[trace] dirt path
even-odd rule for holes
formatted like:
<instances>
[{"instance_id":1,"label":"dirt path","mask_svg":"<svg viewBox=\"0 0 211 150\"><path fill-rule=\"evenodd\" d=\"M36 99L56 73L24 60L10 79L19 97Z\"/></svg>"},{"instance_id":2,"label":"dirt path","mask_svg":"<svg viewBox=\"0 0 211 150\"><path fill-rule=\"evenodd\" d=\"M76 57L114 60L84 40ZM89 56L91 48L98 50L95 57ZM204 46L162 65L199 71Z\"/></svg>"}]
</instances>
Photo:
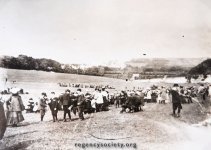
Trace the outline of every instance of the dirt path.
<instances>
[{"instance_id":1,"label":"dirt path","mask_svg":"<svg viewBox=\"0 0 211 150\"><path fill-rule=\"evenodd\" d=\"M204 115L200 113L199 107L195 104L183 105L182 118L174 118L170 115L171 111L171 105L169 104L164 105L156 104L147 104L144 108L144 112L132 113L126 113L120 114L120 108L111 107L109 111L105 112L96 113L89 115L87 114L84 121L80 121L77 116L72 116L74 121L68 122L59 122L53 123L53 122L49 111L46 115L43 123L39 123L39 114L25 114L25 120L22 125L22 126L15 128L8 127L4 138L0 144L1 149L52 149L83 149L75 147L75 143L132 143L130 144L136 143L137 149L154 149L159 150L172 149L176 149L180 146L184 145L192 140L189 134L189 130L190 124L196 123L204 119ZM62 118L62 112L59 112L59 118ZM133 145L131 148L126 147L123 149L134 149ZM122 149L113 147L108 149ZM105 148L95 148L98 149L107 149ZM86 148L90 150L94 148Z\"/></svg>"}]
</instances>

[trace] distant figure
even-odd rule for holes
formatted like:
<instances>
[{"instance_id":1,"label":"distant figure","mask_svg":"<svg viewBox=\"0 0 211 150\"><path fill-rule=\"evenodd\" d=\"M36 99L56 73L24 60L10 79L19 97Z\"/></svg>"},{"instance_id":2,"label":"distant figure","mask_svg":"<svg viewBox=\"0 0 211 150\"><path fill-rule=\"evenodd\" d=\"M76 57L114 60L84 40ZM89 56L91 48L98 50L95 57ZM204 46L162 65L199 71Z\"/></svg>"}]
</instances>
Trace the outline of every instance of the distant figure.
<instances>
[{"instance_id":1,"label":"distant figure","mask_svg":"<svg viewBox=\"0 0 211 150\"><path fill-rule=\"evenodd\" d=\"M208 88L208 94L209 100L211 103L211 83Z\"/></svg>"},{"instance_id":2,"label":"distant figure","mask_svg":"<svg viewBox=\"0 0 211 150\"><path fill-rule=\"evenodd\" d=\"M39 103L37 102L36 101L33 108L33 112L38 113L39 111Z\"/></svg>"},{"instance_id":3,"label":"distant figure","mask_svg":"<svg viewBox=\"0 0 211 150\"><path fill-rule=\"evenodd\" d=\"M3 104L4 104L0 99L0 141L3 137L6 129L7 121L5 115ZM1 96L0 94L0 98L1 100Z\"/></svg>"},{"instance_id":4,"label":"distant figure","mask_svg":"<svg viewBox=\"0 0 211 150\"><path fill-rule=\"evenodd\" d=\"M70 90L68 88L63 95L61 95L59 99L63 107L64 114L63 119L64 122L68 121L66 119L66 115L67 113L71 122L71 116L69 107L72 105L70 94Z\"/></svg>"},{"instance_id":5,"label":"distant figure","mask_svg":"<svg viewBox=\"0 0 211 150\"><path fill-rule=\"evenodd\" d=\"M48 102L47 94L45 93L41 93L42 98L41 96L39 103L39 107L38 110L40 111L41 119L42 122L43 120L43 119L47 110L47 100Z\"/></svg>"},{"instance_id":6,"label":"distant figure","mask_svg":"<svg viewBox=\"0 0 211 150\"><path fill-rule=\"evenodd\" d=\"M120 93L115 93L115 104L116 108L119 108L120 104Z\"/></svg>"},{"instance_id":7,"label":"distant figure","mask_svg":"<svg viewBox=\"0 0 211 150\"><path fill-rule=\"evenodd\" d=\"M160 95L161 97L161 101L159 102L165 104L167 99L167 93L165 88L163 87L162 87Z\"/></svg>"},{"instance_id":8,"label":"distant figure","mask_svg":"<svg viewBox=\"0 0 211 150\"><path fill-rule=\"evenodd\" d=\"M26 107L26 112L32 113L33 111L34 106L35 104L32 98L31 97L28 101L27 108Z\"/></svg>"},{"instance_id":9,"label":"distant figure","mask_svg":"<svg viewBox=\"0 0 211 150\"><path fill-rule=\"evenodd\" d=\"M206 89L204 85L205 84L201 84L198 89L198 93L199 99L200 99L203 104L206 99Z\"/></svg>"},{"instance_id":10,"label":"distant figure","mask_svg":"<svg viewBox=\"0 0 211 150\"><path fill-rule=\"evenodd\" d=\"M103 95L100 88L99 90L98 88L98 92L95 97L96 101L96 112L98 112L102 111L103 103L104 102L103 99Z\"/></svg>"},{"instance_id":11,"label":"distant figure","mask_svg":"<svg viewBox=\"0 0 211 150\"><path fill-rule=\"evenodd\" d=\"M53 97L55 98L52 98L49 104L50 109L52 114L53 120L53 122L58 121L57 114L60 107L59 100L57 97Z\"/></svg>"},{"instance_id":12,"label":"distant figure","mask_svg":"<svg viewBox=\"0 0 211 150\"><path fill-rule=\"evenodd\" d=\"M104 86L102 89L103 103L102 109L103 111L107 111L108 109L109 102L108 101L108 95L107 90L106 92Z\"/></svg>"},{"instance_id":13,"label":"distant figure","mask_svg":"<svg viewBox=\"0 0 211 150\"><path fill-rule=\"evenodd\" d=\"M172 97L173 111L173 116L176 117L180 117L180 112L182 108L181 101L181 99L179 98L181 98L179 94L179 89L177 88L179 88L178 84L174 84L172 89L171 92ZM176 115L176 111L178 109L177 113Z\"/></svg>"},{"instance_id":14,"label":"distant figure","mask_svg":"<svg viewBox=\"0 0 211 150\"><path fill-rule=\"evenodd\" d=\"M85 101L85 97L80 88L79 90L78 88L77 92L78 96L77 97L77 105L79 117L80 120L84 120L83 112L84 112Z\"/></svg>"},{"instance_id":15,"label":"distant figure","mask_svg":"<svg viewBox=\"0 0 211 150\"><path fill-rule=\"evenodd\" d=\"M152 92L149 88L148 91L146 93L146 98L145 98L147 102L151 102L152 98Z\"/></svg>"},{"instance_id":16,"label":"distant figure","mask_svg":"<svg viewBox=\"0 0 211 150\"><path fill-rule=\"evenodd\" d=\"M25 110L21 96L19 96L18 91L20 90L14 89L11 90L12 94L12 95L6 103L7 104L8 112L7 125L12 125L12 127L17 127L18 123L24 120L24 118L22 114L22 111Z\"/></svg>"}]
</instances>

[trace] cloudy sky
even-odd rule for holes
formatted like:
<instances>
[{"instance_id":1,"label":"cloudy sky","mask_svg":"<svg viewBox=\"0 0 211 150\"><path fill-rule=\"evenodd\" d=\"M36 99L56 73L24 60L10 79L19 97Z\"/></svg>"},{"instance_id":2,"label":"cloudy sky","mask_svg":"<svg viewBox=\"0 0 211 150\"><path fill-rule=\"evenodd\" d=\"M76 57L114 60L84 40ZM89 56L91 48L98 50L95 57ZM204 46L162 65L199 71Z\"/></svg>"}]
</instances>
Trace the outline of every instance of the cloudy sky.
<instances>
[{"instance_id":1,"label":"cloudy sky","mask_svg":"<svg viewBox=\"0 0 211 150\"><path fill-rule=\"evenodd\" d=\"M122 62L133 58L144 57L211 57L211 0L0 0L0 55L9 55L16 56L23 54L38 58L51 58L63 63L73 63L102 64L111 61L115 61ZM146 52L146 56L142 55Z\"/></svg>"}]
</instances>

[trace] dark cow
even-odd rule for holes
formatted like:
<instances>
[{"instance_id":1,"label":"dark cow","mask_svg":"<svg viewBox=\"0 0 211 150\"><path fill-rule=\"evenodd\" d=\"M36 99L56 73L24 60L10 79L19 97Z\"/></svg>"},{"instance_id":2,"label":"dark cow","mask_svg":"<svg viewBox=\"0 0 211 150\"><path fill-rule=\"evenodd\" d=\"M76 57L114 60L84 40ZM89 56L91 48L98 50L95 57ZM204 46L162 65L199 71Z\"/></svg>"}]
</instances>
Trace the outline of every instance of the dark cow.
<instances>
[{"instance_id":1,"label":"dark cow","mask_svg":"<svg viewBox=\"0 0 211 150\"><path fill-rule=\"evenodd\" d=\"M0 141L3 137L6 129L6 121L7 123L4 110L3 105L2 101L1 103L0 101Z\"/></svg>"},{"instance_id":2,"label":"dark cow","mask_svg":"<svg viewBox=\"0 0 211 150\"><path fill-rule=\"evenodd\" d=\"M128 96L126 101L125 104L122 105L122 109L120 113L126 112L126 109L129 109L129 112L134 112L143 111L141 107L142 106L144 106L144 100L142 96L135 95L133 96Z\"/></svg>"}]
</instances>

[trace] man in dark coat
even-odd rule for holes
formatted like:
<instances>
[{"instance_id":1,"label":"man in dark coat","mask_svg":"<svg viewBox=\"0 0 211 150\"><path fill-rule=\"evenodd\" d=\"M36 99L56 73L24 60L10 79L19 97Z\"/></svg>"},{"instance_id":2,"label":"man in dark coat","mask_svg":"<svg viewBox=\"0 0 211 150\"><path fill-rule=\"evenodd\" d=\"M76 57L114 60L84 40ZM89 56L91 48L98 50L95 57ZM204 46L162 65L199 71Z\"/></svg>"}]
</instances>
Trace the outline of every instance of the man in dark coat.
<instances>
[{"instance_id":1,"label":"man in dark coat","mask_svg":"<svg viewBox=\"0 0 211 150\"><path fill-rule=\"evenodd\" d=\"M39 111L40 109L41 121L43 121L43 119L47 110L47 104L48 100L47 95L46 93L41 93L42 97L40 98L39 105L39 109L38 107Z\"/></svg>"},{"instance_id":2,"label":"man in dark coat","mask_svg":"<svg viewBox=\"0 0 211 150\"><path fill-rule=\"evenodd\" d=\"M174 84L172 89L171 92L172 97L173 111L173 116L176 117L180 117L180 112L182 108L181 102L181 98L178 91L179 90L178 87L179 87L178 84ZM176 116L176 111L178 108L177 114Z\"/></svg>"},{"instance_id":3,"label":"man in dark coat","mask_svg":"<svg viewBox=\"0 0 211 150\"><path fill-rule=\"evenodd\" d=\"M67 89L64 94L60 96L60 101L63 107L64 114L63 119L64 122L66 122L66 114L68 114L70 120L71 120L71 116L69 106L70 108L72 101L71 103L70 91L71 90Z\"/></svg>"},{"instance_id":4,"label":"man in dark coat","mask_svg":"<svg viewBox=\"0 0 211 150\"><path fill-rule=\"evenodd\" d=\"M55 97L51 99L49 105L52 115L53 119L53 122L58 121L57 115L58 111L60 108L59 99L56 97Z\"/></svg>"},{"instance_id":5,"label":"man in dark coat","mask_svg":"<svg viewBox=\"0 0 211 150\"><path fill-rule=\"evenodd\" d=\"M0 141L3 137L6 129L6 125L7 121L5 115L3 104L0 100Z\"/></svg>"},{"instance_id":6,"label":"man in dark coat","mask_svg":"<svg viewBox=\"0 0 211 150\"><path fill-rule=\"evenodd\" d=\"M77 97L77 105L79 117L80 120L84 120L83 111L84 111L85 101L85 97L83 93L82 94L81 89L78 89L77 92L78 96Z\"/></svg>"}]
</instances>

